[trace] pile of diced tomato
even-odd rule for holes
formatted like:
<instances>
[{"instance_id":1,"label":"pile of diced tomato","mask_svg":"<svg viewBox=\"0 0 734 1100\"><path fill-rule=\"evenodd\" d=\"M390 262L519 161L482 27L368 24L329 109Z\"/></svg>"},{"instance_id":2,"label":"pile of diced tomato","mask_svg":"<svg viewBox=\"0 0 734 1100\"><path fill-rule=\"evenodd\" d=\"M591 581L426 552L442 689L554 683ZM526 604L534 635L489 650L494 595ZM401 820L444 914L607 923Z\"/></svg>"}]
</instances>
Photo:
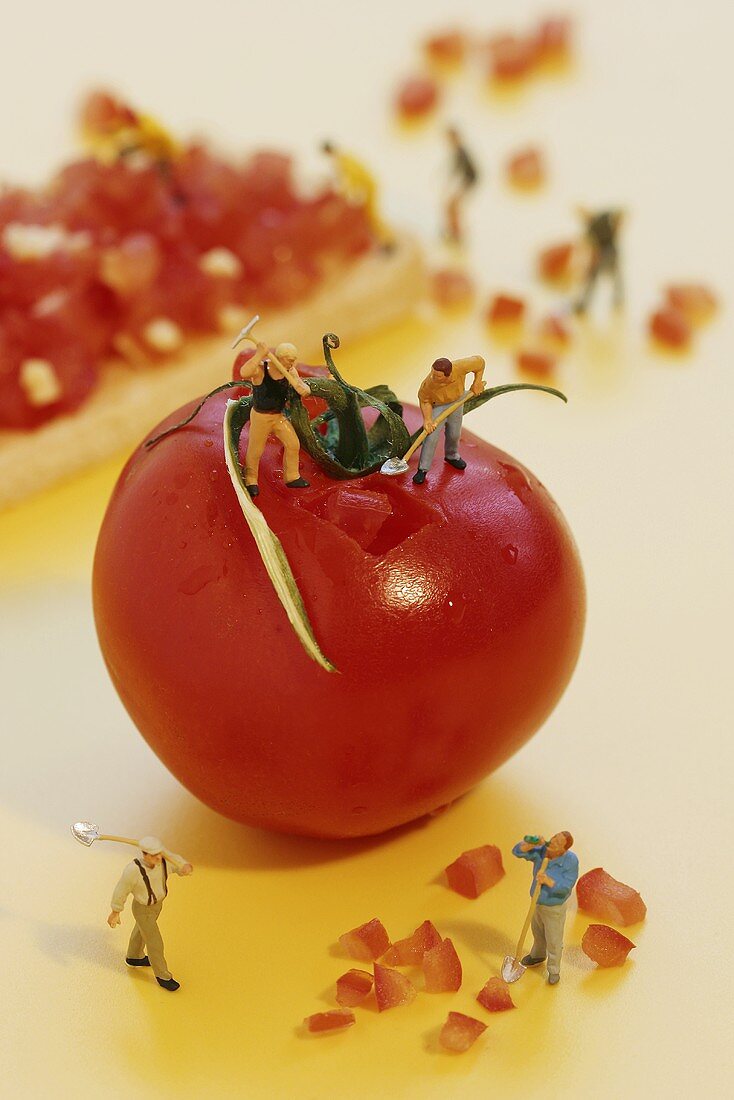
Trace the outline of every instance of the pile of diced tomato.
<instances>
[{"instance_id":1,"label":"pile of diced tomato","mask_svg":"<svg viewBox=\"0 0 734 1100\"><path fill-rule=\"evenodd\" d=\"M290 158L274 152L260 152L238 161L225 159L202 144L190 144L166 164L121 157L109 164L92 158L70 162L43 190L8 189L0 193L0 428L27 429L80 405L96 383L102 361L119 356L137 366L152 364L177 350L189 335L238 331L236 310L257 301L258 307L286 307L306 297L335 265L359 255L374 242L363 207L351 205L327 187L307 198L298 192Z\"/></svg>"},{"instance_id":2,"label":"pile of diced tomato","mask_svg":"<svg viewBox=\"0 0 734 1100\"><path fill-rule=\"evenodd\" d=\"M371 970L350 968L337 978L335 994L337 1009L316 1013L303 1020L307 1034L343 1031L357 1022L353 1009L363 1004L373 995L379 1013L411 1004L420 993L457 993L463 985L463 968L454 942L443 935L430 919L424 920L410 936L392 942L382 920L374 918L339 936L339 946L347 957L373 966ZM623 926L643 921L647 910L638 892L617 880L599 867L583 875L576 884L579 909ZM505 876L500 849L491 843L463 852L443 870L447 886L463 898L475 900L492 888ZM582 938L582 950L601 968L622 966L634 944L620 932L605 925L590 924ZM449 1011L440 1031L439 1042L444 1049L458 1054L467 1051L487 1028L485 1023L461 1012ZM504 1012L516 1008L507 984L500 976L490 976L474 998L488 1013ZM410 977L397 968L411 968Z\"/></svg>"}]
</instances>

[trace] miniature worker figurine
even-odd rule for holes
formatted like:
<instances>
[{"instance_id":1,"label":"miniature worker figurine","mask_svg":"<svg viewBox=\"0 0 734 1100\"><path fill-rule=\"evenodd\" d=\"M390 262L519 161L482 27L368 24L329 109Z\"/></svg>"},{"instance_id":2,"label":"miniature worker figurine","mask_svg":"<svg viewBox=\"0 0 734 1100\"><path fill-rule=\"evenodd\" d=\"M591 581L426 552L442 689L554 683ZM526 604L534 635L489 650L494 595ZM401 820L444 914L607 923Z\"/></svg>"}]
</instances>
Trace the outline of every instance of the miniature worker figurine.
<instances>
[{"instance_id":1,"label":"miniature worker figurine","mask_svg":"<svg viewBox=\"0 0 734 1100\"><path fill-rule=\"evenodd\" d=\"M481 356L475 355L452 361L446 358L440 358L434 361L430 372L421 385L417 395L427 435L421 449L418 468L412 479L415 484L423 484L434 457L440 433L436 418L464 396L466 375L473 372L474 378L469 393L479 396L485 388L483 377L486 362ZM445 428L444 461L458 470L465 469L466 463L459 454L458 449L462 426L463 404L461 404L442 422Z\"/></svg>"},{"instance_id":2,"label":"miniature worker figurine","mask_svg":"<svg viewBox=\"0 0 734 1100\"><path fill-rule=\"evenodd\" d=\"M127 157L135 153L144 154L163 171L181 152L178 142L151 116L140 113L128 105L104 92L92 93L85 103L81 119L82 139L92 153L105 163L112 163L122 157Z\"/></svg>"},{"instance_id":3,"label":"miniature worker figurine","mask_svg":"<svg viewBox=\"0 0 734 1100\"><path fill-rule=\"evenodd\" d=\"M445 226L444 235L451 243L462 244L464 237L462 215L462 208L466 197L479 181L479 173L475 162L463 143L458 130L454 127L449 127L445 132L451 150L449 191L445 206Z\"/></svg>"},{"instance_id":4,"label":"miniature worker figurine","mask_svg":"<svg viewBox=\"0 0 734 1100\"><path fill-rule=\"evenodd\" d=\"M264 343L258 342L255 354L240 367L240 376L251 383L253 390L253 404L250 416L245 476L246 488L252 498L259 495L258 477L260 460L269 437L273 434L283 445L283 473L286 486L292 489L306 488L310 483L301 477L299 465L300 444L296 432L284 413L290 386L303 396L310 392L308 385L298 374L294 365L297 359L297 348L291 343L280 343L273 354Z\"/></svg>"},{"instance_id":5,"label":"miniature worker figurine","mask_svg":"<svg viewBox=\"0 0 734 1100\"><path fill-rule=\"evenodd\" d=\"M547 843L543 838L526 838L512 849L513 855L533 862L533 879L530 893L534 893L536 883L540 881L541 887L531 926L534 940L530 953L521 960L524 967L532 967L540 964L547 958L548 983L553 986L560 981L560 965L563 946L563 933L570 894L578 876L579 866L577 856L570 850L573 844L573 837L568 831L557 832ZM545 872L541 874L539 869L546 856L548 861Z\"/></svg>"},{"instance_id":6,"label":"miniature worker figurine","mask_svg":"<svg viewBox=\"0 0 734 1100\"><path fill-rule=\"evenodd\" d=\"M126 866L113 893L110 913L106 921L112 929L121 923L120 915L129 894L133 894L132 911L135 923L128 945L126 961L130 967L151 967L159 985L169 991L175 991L181 986L173 977L166 963L163 941L158 925L158 920L167 891L169 865L178 875L187 876L193 872L193 867L180 856L167 852L158 838L150 836L140 840L141 857L135 859Z\"/></svg>"},{"instance_id":7,"label":"miniature worker figurine","mask_svg":"<svg viewBox=\"0 0 734 1100\"><path fill-rule=\"evenodd\" d=\"M623 210L610 210L592 214L580 208L579 213L585 224L585 238L591 252L585 285L581 294L574 306L575 312L582 314L586 312L599 275L606 272L614 281L613 299L615 308L621 307L623 303L623 288L617 241L618 233L623 220Z\"/></svg>"},{"instance_id":8,"label":"miniature worker figurine","mask_svg":"<svg viewBox=\"0 0 734 1100\"><path fill-rule=\"evenodd\" d=\"M361 161L352 155L339 150L330 142L324 142L321 147L323 152L333 160L337 174L336 186L340 194L351 204L363 206L372 230L385 251L392 251L395 246L394 236L380 215L378 200L378 186L374 176Z\"/></svg>"}]
</instances>

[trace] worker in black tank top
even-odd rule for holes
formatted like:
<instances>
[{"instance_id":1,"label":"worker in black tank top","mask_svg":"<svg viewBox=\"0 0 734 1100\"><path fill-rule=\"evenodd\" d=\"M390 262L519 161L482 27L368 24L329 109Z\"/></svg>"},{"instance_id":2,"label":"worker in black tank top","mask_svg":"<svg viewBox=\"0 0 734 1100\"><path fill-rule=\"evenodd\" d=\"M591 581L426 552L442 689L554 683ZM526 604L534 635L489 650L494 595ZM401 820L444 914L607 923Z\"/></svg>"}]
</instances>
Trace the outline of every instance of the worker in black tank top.
<instances>
[{"instance_id":1,"label":"worker in black tank top","mask_svg":"<svg viewBox=\"0 0 734 1100\"><path fill-rule=\"evenodd\" d=\"M280 343L273 354L264 343L258 343L254 355L240 367L240 376L253 387L253 403L249 424L249 433L245 464L245 483L251 498L259 494L258 478L260 461L269 437L273 434L283 445L283 473L286 486L293 489L306 488L310 484L301 477L299 464L300 446L297 434L284 412L290 387L302 396L309 394L309 387L296 371L297 350L293 344Z\"/></svg>"},{"instance_id":2,"label":"worker in black tank top","mask_svg":"<svg viewBox=\"0 0 734 1100\"><path fill-rule=\"evenodd\" d=\"M285 407L290 384L287 379L282 377L274 378L271 374L269 368L270 364L268 359L262 360L263 379L260 384L253 384L253 409L261 413L282 413Z\"/></svg>"}]
</instances>

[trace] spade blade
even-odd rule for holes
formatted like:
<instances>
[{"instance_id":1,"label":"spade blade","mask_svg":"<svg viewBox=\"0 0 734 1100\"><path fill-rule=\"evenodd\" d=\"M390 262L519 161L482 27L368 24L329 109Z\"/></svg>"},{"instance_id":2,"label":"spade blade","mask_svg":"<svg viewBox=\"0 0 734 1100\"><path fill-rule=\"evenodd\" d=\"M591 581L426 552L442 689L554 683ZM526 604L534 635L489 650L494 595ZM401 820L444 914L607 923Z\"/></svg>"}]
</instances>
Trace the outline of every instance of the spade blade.
<instances>
[{"instance_id":1,"label":"spade blade","mask_svg":"<svg viewBox=\"0 0 734 1100\"><path fill-rule=\"evenodd\" d=\"M86 846L90 846L100 836L98 826L90 822L83 821L74 823L71 827L71 832L75 839Z\"/></svg>"},{"instance_id":2,"label":"spade blade","mask_svg":"<svg viewBox=\"0 0 734 1100\"><path fill-rule=\"evenodd\" d=\"M408 464L404 459L397 457L393 457L384 462L380 469L380 473L387 476L394 476L405 473L409 469Z\"/></svg>"},{"instance_id":3,"label":"spade blade","mask_svg":"<svg viewBox=\"0 0 734 1100\"><path fill-rule=\"evenodd\" d=\"M507 955L504 959L501 970L501 975L506 984L511 984L519 980L526 971L526 967L515 957Z\"/></svg>"}]
</instances>

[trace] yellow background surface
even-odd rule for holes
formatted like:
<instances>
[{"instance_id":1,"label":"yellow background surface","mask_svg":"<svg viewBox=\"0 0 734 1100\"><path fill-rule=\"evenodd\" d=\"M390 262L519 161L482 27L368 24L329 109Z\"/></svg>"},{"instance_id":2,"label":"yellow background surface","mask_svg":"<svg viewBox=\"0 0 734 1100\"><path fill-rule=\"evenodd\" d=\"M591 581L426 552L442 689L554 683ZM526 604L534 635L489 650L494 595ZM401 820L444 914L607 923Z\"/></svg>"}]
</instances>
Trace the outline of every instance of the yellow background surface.
<instances>
[{"instance_id":1,"label":"yellow background surface","mask_svg":"<svg viewBox=\"0 0 734 1100\"><path fill-rule=\"evenodd\" d=\"M732 499L731 158L728 150L732 19L724 3L589 3L579 3L578 64L563 78L537 80L517 97L492 97L473 76L454 81L444 116L459 119L487 177L472 209L472 261L484 293L499 288L527 290L536 309L553 300L530 281L534 251L575 231L572 204L622 203L629 212L624 248L630 302L623 318L599 317L581 328L557 379L571 399L567 408L535 394L507 397L473 415L471 427L518 457L548 485L574 529L586 570L589 599L587 635L577 673L555 714L520 754L444 815L375 840L327 843L262 834L220 819L181 789L137 735L108 681L95 640L88 583L95 536L122 458L0 517L0 703L4 763L0 771L2 1006L0 1095L11 1097L485 1097L719 1097L731 1092L731 715ZM93 81L106 80L182 132L211 131L232 148L266 141L313 156L315 141L329 135L372 159L384 179L388 214L434 239L444 150L436 124L406 136L390 126L385 104L392 77L410 69L418 34L454 19L484 31L517 26L544 9L533 3L460 4L216 3L190 10L173 3L116 8L74 0L52 11L31 3L19 9L1 73L3 175L40 180L69 151L69 119L78 93ZM523 833L571 829L583 870L600 865L640 890L650 909L646 924L629 932L638 946L624 969L598 973L578 948L588 918L570 917L561 985L551 990L534 971L513 988L517 1011L489 1017L473 999L516 938L527 906L528 867L508 854ZM373 1007L357 1009L358 1024L344 1035L304 1038L301 1018L332 1006L333 982L350 964L335 947L338 934L375 916L399 939L428 917L453 938L465 967L458 995L420 995L412 1006L379 1015ZM112 845L75 846L67 826L81 817L128 836L156 832L196 865L193 878L173 880L162 920L168 959L183 988L173 998L123 962L131 915L114 933L105 924L110 892L130 852ZM514 378L508 351L496 345L474 315L442 320L430 314L340 352L340 368L357 384L389 379L408 398L435 355L487 354L491 382ZM699 277L719 288L726 306L686 358L660 357L645 342L643 320L666 281ZM508 875L479 901L466 901L442 886L439 871L461 851L487 842L502 846ZM528 140L540 140L550 156L551 182L537 197L520 198L506 191L499 170L505 155ZM449 1009L487 1019L488 1031L464 1057L440 1053L435 1037Z\"/></svg>"}]
</instances>

